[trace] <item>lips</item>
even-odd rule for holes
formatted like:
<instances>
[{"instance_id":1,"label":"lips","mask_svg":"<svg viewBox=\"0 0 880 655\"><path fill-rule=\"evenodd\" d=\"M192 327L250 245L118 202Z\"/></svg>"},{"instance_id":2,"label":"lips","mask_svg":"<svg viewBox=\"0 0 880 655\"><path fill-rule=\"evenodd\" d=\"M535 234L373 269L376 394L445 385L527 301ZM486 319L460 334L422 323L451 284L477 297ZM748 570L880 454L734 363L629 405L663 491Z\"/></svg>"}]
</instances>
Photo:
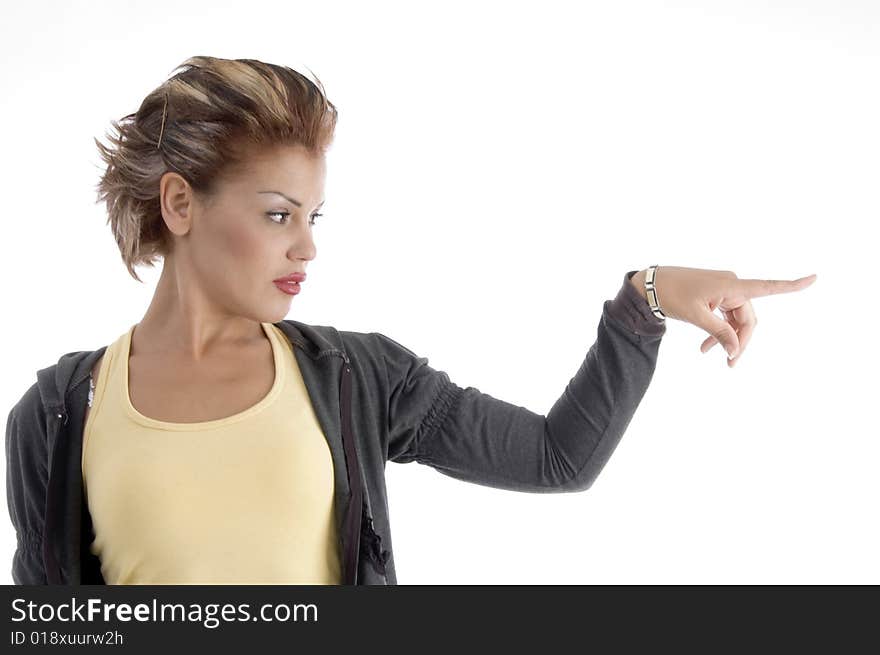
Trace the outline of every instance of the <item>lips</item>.
<instances>
[{"instance_id":1,"label":"lips","mask_svg":"<svg viewBox=\"0 0 880 655\"><path fill-rule=\"evenodd\" d=\"M306 280L306 274L303 272L298 272L287 275L281 278L275 279L274 282L279 283L300 283Z\"/></svg>"},{"instance_id":2,"label":"lips","mask_svg":"<svg viewBox=\"0 0 880 655\"><path fill-rule=\"evenodd\" d=\"M281 291L289 295L294 295L298 294L301 290L300 284L296 282L274 281L275 286Z\"/></svg>"}]
</instances>

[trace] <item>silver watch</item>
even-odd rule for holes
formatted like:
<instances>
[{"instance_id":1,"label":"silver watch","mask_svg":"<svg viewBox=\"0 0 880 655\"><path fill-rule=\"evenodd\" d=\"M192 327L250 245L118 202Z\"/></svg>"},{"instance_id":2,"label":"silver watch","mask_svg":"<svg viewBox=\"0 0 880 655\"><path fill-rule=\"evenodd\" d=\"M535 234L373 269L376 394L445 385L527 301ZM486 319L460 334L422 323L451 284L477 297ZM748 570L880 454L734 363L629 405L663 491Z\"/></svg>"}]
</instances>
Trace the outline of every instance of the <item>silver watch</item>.
<instances>
[{"instance_id":1,"label":"silver watch","mask_svg":"<svg viewBox=\"0 0 880 655\"><path fill-rule=\"evenodd\" d=\"M655 275L659 265L653 265L647 268L645 282L646 295L652 312L654 315L663 320L667 318L660 308L657 294L655 286Z\"/></svg>"}]
</instances>

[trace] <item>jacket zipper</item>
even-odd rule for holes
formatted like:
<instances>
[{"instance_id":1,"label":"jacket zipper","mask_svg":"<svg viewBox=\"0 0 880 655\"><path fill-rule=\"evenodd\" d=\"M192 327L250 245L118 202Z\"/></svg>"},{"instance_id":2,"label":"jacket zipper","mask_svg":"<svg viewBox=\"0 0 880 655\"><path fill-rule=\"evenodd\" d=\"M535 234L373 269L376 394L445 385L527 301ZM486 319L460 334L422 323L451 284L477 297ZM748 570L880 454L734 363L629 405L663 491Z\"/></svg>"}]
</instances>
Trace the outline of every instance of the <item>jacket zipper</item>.
<instances>
[{"instance_id":1,"label":"jacket zipper","mask_svg":"<svg viewBox=\"0 0 880 655\"><path fill-rule=\"evenodd\" d=\"M60 495L57 490L59 477L56 470L59 458L58 454L61 432L68 419L66 409L62 406L56 416L59 420L55 428L55 435L53 446L52 464L49 476L47 494L46 516L44 518L44 532L42 546L43 557L46 570L47 584L53 584L58 585L63 584L61 568L52 549L53 540L49 538L48 527L54 528L55 518Z\"/></svg>"},{"instance_id":2,"label":"jacket zipper","mask_svg":"<svg viewBox=\"0 0 880 655\"><path fill-rule=\"evenodd\" d=\"M358 462L352 433L351 416L351 372L349 360L343 354L344 360L340 391L341 403L341 426L348 478L351 495L345 526L348 537L344 561L344 584L351 585L357 585L357 576L362 516L363 495L362 482L360 478Z\"/></svg>"}]
</instances>

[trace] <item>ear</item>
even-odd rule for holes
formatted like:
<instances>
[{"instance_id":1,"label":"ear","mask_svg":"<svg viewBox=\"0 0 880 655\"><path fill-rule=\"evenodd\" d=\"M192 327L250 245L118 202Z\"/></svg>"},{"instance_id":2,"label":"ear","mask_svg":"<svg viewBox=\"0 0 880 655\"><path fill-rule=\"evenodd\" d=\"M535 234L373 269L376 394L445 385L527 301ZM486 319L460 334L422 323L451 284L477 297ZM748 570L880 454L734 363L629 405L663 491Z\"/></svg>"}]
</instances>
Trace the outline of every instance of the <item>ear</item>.
<instances>
[{"instance_id":1,"label":"ear","mask_svg":"<svg viewBox=\"0 0 880 655\"><path fill-rule=\"evenodd\" d=\"M181 176L174 172L165 172L159 182L160 192L159 196L160 208L164 222L171 233L177 235L184 235L188 233L192 226L194 207L197 200L189 183Z\"/></svg>"}]
</instances>

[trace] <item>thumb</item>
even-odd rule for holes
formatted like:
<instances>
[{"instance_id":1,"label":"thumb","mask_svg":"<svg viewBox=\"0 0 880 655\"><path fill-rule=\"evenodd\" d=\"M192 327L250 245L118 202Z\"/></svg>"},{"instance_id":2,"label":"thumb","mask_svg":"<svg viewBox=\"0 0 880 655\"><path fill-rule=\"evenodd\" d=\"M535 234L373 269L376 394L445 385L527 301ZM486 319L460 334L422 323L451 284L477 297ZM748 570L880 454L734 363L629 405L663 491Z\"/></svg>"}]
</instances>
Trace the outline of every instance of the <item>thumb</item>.
<instances>
[{"instance_id":1,"label":"thumb","mask_svg":"<svg viewBox=\"0 0 880 655\"><path fill-rule=\"evenodd\" d=\"M697 325L704 329L716 339L724 348L731 359L738 353L739 347L739 339L737 334L733 327L727 322L711 312L707 311L702 315L702 319Z\"/></svg>"}]
</instances>

